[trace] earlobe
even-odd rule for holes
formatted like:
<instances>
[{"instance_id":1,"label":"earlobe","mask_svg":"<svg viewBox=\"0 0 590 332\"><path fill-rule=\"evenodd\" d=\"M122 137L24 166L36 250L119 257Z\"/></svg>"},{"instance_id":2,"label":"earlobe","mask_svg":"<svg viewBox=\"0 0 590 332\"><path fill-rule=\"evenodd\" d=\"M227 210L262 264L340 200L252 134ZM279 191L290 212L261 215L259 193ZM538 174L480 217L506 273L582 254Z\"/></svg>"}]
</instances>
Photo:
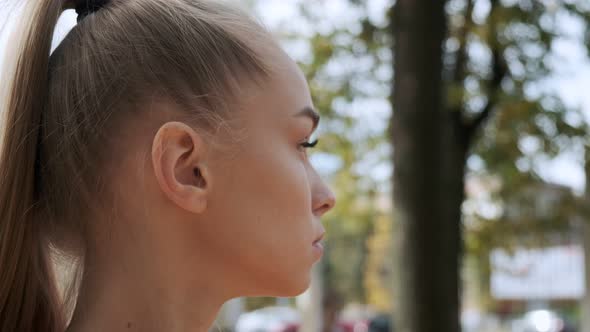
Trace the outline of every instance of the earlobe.
<instances>
[{"instance_id":1,"label":"earlobe","mask_svg":"<svg viewBox=\"0 0 590 332\"><path fill-rule=\"evenodd\" d=\"M202 139L190 126L180 122L168 122L160 127L153 139L152 152L152 163L155 176L161 190L167 198L180 208L195 213L202 213L206 208L208 190L210 186L206 164L206 148Z\"/></svg>"}]
</instances>

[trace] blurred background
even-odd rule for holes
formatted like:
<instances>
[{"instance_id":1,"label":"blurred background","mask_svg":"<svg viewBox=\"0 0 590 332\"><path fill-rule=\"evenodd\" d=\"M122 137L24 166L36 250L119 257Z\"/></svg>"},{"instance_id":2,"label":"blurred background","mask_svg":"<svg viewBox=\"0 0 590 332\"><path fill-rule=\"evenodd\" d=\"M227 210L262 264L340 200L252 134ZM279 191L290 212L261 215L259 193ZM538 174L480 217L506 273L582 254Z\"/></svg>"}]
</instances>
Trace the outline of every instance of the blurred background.
<instances>
[{"instance_id":1,"label":"blurred background","mask_svg":"<svg viewBox=\"0 0 590 332\"><path fill-rule=\"evenodd\" d=\"M315 106L322 113L318 147L311 154L312 162L336 192L338 206L324 217L326 250L323 259L314 267L312 286L298 298L245 298L228 301L211 331L262 332L407 331L590 332L590 229L590 73L589 48L590 0L235 0L259 16L298 63L308 78ZM56 33L56 44L75 23L73 10L62 17ZM7 6L0 6L1 27L9 26ZM9 47L4 32L0 37L0 55Z\"/></svg>"}]
</instances>

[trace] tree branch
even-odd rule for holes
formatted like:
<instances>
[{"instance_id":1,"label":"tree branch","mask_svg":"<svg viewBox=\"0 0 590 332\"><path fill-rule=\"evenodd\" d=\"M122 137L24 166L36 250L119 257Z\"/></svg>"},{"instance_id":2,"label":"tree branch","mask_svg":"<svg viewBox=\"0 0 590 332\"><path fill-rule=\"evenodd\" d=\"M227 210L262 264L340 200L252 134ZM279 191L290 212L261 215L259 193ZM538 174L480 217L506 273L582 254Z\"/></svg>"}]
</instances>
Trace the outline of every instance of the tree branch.
<instances>
[{"instance_id":1,"label":"tree branch","mask_svg":"<svg viewBox=\"0 0 590 332\"><path fill-rule=\"evenodd\" d=\"M449 105L448 114L453 127L458 136L458 143L463 144L470 144L466 139L466 129L467 129L463 120L464 108L464 83L466 76L466 67L468 59L467 52L467 40L474 23L472 17L473 14L474 0L468 0L466 6L464 13L464 23L457 32L457 36L459 44L459 48L457 51L456 59L454 69L451 73L450 80L450 84L460 87L461 91L460 95L457 97L458 103Z\"/></svg>"},{"instance_id":2,"label":"tree branch","mask_svg":"<svg viewBox=\"0 0 590 332\"><path fill-rule=\"evenodd\" d=\"M472 14L473 16L473 0L468 0L465 11L465 21L458 34L459 43L459 48L457 52L457 56L455 66L455 68L452 79L456 84L462 84L465 78L466 67L467 57L467 41L468 35L470 30L473 25Z\"/></svg>"},{"instance_id":3,"label":"tree branch","mask_svg":"<svg viewBox=\"0 0 590 332\"><path fill-rule=\"evenodd\" d=\"M501 88L502 80L506 77L508 70L505 60L502 53L502 49L497 39L496 32L496 23L495 10L498 5L498 0L492 0L491 3L492 6L490 16L489 44L492 51L492 77L488 85L488 101L479 114L474 118L470 124L464 124L468 141L471 141L476 132L482 127L484 122L490 117L496 105L496 100Z\"/></svg>"}]
</instances>

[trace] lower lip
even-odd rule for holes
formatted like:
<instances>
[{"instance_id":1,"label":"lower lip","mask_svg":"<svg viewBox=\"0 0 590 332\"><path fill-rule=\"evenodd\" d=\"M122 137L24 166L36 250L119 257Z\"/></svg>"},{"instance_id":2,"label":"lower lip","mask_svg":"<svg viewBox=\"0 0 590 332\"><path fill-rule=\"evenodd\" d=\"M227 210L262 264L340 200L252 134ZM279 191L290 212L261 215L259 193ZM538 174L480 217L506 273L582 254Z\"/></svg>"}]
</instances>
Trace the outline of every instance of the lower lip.
<instances>
[{"instance_id":1,"label":"lower lip","mask_svg":"<svg viewBox=\"0 0 590 332\"><path fill-rule=\"evenodd\" d=\"M324 251L324 248L322 244L323 243L317 242L313 244L314 251L321 257Z\"/></svg>"}]
</instances>

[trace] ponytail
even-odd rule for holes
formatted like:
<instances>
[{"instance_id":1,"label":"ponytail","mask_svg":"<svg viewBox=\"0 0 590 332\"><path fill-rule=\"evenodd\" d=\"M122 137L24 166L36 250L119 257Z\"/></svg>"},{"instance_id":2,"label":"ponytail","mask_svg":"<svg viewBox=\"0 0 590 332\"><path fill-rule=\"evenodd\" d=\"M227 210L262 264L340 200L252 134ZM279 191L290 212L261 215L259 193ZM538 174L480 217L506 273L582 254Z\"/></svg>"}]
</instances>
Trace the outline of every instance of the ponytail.
<instances>
[{"instance_id":1,"label":"ponytail","mask_svg":"<svg viewBox=\"0 0 590 332\"><path fill-rule=\"evenodd\" d=\"M30 15L30 22L25 23L17 37L23 38L12 74L13 80L8 81L7 95L5 100L2 147L0 153L0 332L31 332L35 331L62 332L66 326L49 257L49 245L41 229L43 220L35 207L39 200L37 174L38 140L40 136L40 120L48 87L48 66L50 49L54 28L63 9L63 0L33 0L26 4L28 10L24 15Z\"/></svg>"},{"instance_id":2,"label":"ponytail","mask_svg":"<svg viewBox=\"0 0 590 332\"><path fill-rule=\"evenodd\" d=\"M16 63L10 74L1 74L0 83L9 83L5 98L0 98L4 118L0 151L0 332L63 332L74 301L68 296L76 291L82 268L58 272L73 275L74 284L59 283L69 289L60 298L50 258L57 258L49 249L73 254L83 262L87 243L94 241L86 221L99 218L94 213L110 207L117 191L104 177L115 168L112 145L117 138L115 130L141 114L155 95L170 100L193 124L209 129L218 128L217 120L226 116L227 101L238 96L239 80L248 80L255 84L274 70L260 51L276 46L264 28L239 10L215 1L169 0L119 1L92 0L26 0L25 27L15 35L21 40L15 59ZM76 9L80 23L73 28L50 55L53 32L63 8Z\"/></svg>"}]
</instances>

